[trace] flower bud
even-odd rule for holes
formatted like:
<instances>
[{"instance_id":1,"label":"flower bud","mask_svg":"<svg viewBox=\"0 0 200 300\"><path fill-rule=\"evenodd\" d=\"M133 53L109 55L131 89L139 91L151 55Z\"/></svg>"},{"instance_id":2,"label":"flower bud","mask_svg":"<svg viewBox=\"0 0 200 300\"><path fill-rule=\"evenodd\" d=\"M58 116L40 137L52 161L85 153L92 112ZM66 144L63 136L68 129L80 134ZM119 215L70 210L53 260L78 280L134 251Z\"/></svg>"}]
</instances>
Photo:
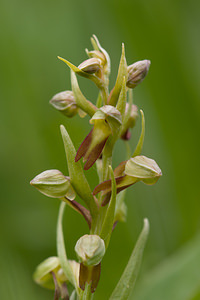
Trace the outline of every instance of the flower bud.
<instances>
[{"instance_id":1,"label":"flower bud","mask_svg":"<svg viewBox=\"0 0 200 300\"><path fill-rule=\"evenodd\" d=\"M65 176L58 170L47 170L36 176L30 183L32 185L45 195L54 198L60 198L65 196L70 200L74 200L74 199L76 195L73 188L70 183L70 178Z\"/></svg>"},{"instance_id":2,"label":"flower bud","mask_svg":"<svg viewBox=\"0 0 200 300\"><path fill-rule=\"evenodd\" d=\"M66 116L70 118L77 114L78 110L74 96L72 91L62 91L64 92L57 93L50 101L51 105L61 112Z\"/></svg>"},{"instance_id":3,"label":"flower bud","mask_svg":"<svg viewBox=\"0 0 200 300\"><path fill-rule=\"evenodd\" d=\"M63 283L68 281L68 279L65 274L62 268L61 269L59 258L54 256L55 257L50 257L48 258L38 265L34 273L33 277L35 282L40 285L46 288L50 289L54 289L55 287L55 283L53 279L52 273L54 273L57 281L60 285ZM70 260L69 259L69 263L77 283L78 283L80 265L76 261Z\"/></svg>"},{"instance_id":4,"label":"flower bud","mask_svg":"<svg viewBox=\"0 0 200 300\"><path fill-rule=\"evenodd\" d=\"M76 253L81 263L82 263L86 266L94 266L100 263L105 253L105 245L103 240L97 235L83 235L77 242L75 248Z\"/></svg>"},{"instance_id":5,"label":"flower bud","mask_svg":"<svg viewBox=\"0 0 200 300\"><path fill-rule=\"evenodd\" d=\"M60 265L59 258L57 257L49 257L40 264L37 267L35 272L34 273L33 277L35 282L44 287L50 289L54 289L54 283L51 272L58 273L56 272L60 269ZM68 280L67 279L65 276L64 281Z\"/></svg>"},{"instance_id":6,"label":"flower bud","mask_svg":"<svg viewBox=\"0 0 200 300\"><path fill-rule=\"evenodd\" d=\"M100 68L101 62L101 60L97 58L90 58L86 60L79 65L78 68L83 71L87 73L92 74L98 72Z\"/></svg>"},{"instance_id":7,"label":"flower bud","mask_svg":"<svg viewBox=\"0 0 200 300\"><path fill-rule=\"evenodd\" d=\"M137 156L128 160L125 166L125 174L132 177L136 178L142 181L147 184L155 184L162 174L161 170L157 164L153 159L148 158L144 156Z\"/></svg>"},{"instance_id":8,"label":"flower bud","mask_svg":"<svg viewBox=\"0 0 200 300\"><path fill-rule=\"evenodd\" d=\"M138 84L142 82L147 74L150 66L150 60L141 60L143 61L139 61L129 66L128 67L128 77L127 84L126 82L127 87L131 88L135 88Z\"/></svg>"}]
</instances>

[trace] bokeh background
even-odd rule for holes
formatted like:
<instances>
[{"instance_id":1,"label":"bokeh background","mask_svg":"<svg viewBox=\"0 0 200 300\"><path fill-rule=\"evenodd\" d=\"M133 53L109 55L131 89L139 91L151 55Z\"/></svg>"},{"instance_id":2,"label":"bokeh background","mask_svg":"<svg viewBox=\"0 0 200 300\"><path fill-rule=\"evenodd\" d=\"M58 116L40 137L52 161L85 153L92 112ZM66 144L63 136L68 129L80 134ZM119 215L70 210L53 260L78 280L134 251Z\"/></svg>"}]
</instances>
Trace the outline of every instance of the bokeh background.
<instances>
[{"instance_id":1,"label":"bokeh background","mask_svg":"<svg viewBox=\"0 0 200 300\"><path fill-rule=\"evenodd\" d=\"M96 295L96 299L108 299L123 270L142 227L143 218L149 217L151 229L139 278L135 289L130 299L143 300L195 300L200 299L200 213L199 178L200 161L199 157L200 141L200 35L200 1L170 0L165 1L155 0L127 0L75 1L63 0L56 1L38 0L1 0L0 9L1 43L0 54L0 99L1 103L0 116L0 158L1 162L0 183L1 200L0 219L0 299L11 300L53 299L53 293L39 287L32 280L32 274L37 264L49 256L56 255L56 224L59 205L59 200L51 199L42 195L29 185L30 180L42 171L49 169L58 169L67 175L67 168L64 150L58 126L64 124L77 148L90 129L89 120L76 117L71 120L67 119L56 111L48 103L52 96L56 93L70 88L70 73L68 67L56 58L58 54L77 65L86 58L84 48L91 49L90 38L94 32L97 36L110 55L112 65L111 88L114 84L121 52L121 43L125 42L127 64L143 59L150 59L152 63L148 76L143 83L134 90L134 102L144 110L146 119L146 134L143 154L156 160L163 172L163 176L155 186L146 186L141 183L129 189L126 198L128 209L127 223L119 224L114 232L109 249L104 259L101 279ZM78 238L88 230L82 218L68 208L65 215L64 228L67 251L70 258L75 258L74 246ZM96 86L79 77L80 86L89 99L95 101L97 94ZM117 145L114 155L114 166L125 158L125 148L121 140ZM140 121L132 133L131 148L135 147L140 130ZM97 181L94 167L86 173L93 189Z\"/></svg>"}]
</instances>

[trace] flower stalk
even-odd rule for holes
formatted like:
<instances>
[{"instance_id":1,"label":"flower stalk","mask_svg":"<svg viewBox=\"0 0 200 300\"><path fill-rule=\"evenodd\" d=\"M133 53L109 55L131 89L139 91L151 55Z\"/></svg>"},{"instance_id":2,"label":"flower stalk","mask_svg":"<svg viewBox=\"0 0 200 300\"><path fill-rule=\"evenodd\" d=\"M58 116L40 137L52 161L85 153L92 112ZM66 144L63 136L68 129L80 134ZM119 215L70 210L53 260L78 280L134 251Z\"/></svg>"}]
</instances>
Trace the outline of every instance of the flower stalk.
<instances>
[{"instance_id":1,"label":"flower stalk","mask_svg":"<svg viewBox=\"0 0 200 300\"><path fill-rule=\"evenodd\" d=\"M128 187L134 187L134 183L141 182L150 185L155 184L162 174L161 170L154 160L142 155L142 150L145 132L145 125L144 112L140 110L142 127L140 137L132 157L130 147L127 142L131 137L131 129L135 126L138 116L138 109L132 99L132 89L139 85L147 75L150 65L150 60L143 60L127 66L124 43L122 49L118 72L114 86L109 93L110 58L107 52L100 44L97 38L94 34L91 40L93 50L86 49L87 59L76 66L64 58L58 57L71 69L71 90L64 91L56 94L50 101L51 105L70 119L78 114L82 118L87 114L90 118L91 129L87 136L83 138L81 145L76 150L70 137L64 126L60 127L65 150L69 174L67 176L55 169L42 172L31 181L31 185L46 196L61 200L57 226L57 256L49 258L38 266L34 275L34 280L43 287L55 290L54 299L67 299L86 300L93 299L101 276L101 266L111 239L112 233L117 224L126 220L128 207L125 202L125 192ZM149 230L149 223L145 218L143 230L123 274L110 299L117 299L122 300L127 299L134 284L137 276ZM62 223L66 206L78 212L87 222L89 229L87 233L79 238L75 246L75 251L77 255L77 261L68 259L64 238ZM78 83L78 75L94 82L98 90L98 97L95 105L95 101L89 101L83 94ZM127 149L127 161L120 161L114 171L112 167L113 152L117 141L121 138ZM96 164L99 183L92 191L84 173ZM70 282L74 289L69 296L67 287ZM83 204L79 203L78 197L82 200ZM82 168L82 158L84 164Z\"/></svg>"}]
</instances>

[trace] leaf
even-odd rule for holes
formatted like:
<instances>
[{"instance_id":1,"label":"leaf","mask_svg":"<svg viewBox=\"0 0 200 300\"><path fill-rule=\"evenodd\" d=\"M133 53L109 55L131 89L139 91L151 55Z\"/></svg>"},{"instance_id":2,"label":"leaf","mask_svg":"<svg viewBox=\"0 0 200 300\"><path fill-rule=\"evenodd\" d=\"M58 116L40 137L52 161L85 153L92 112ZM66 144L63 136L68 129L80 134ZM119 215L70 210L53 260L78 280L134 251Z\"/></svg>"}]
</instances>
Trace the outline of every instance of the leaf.
<instances>
[{"instance_id":1,"label":"leaf","mask_svg":"<svg viewBox=\"0 0 200 300\"><path fill-rule=\"evenodd\" d=\"M127 65L126 61L125 54L124 44L122 44L122 52L119 66L118 73L115 85L112 91L111 92L109 99L109 105L117 106L116 105L122 86L124 75L126 80L127 78Z\"/></svg>"},{"instance_id":2,"label":"leaf","mask_svg":"<svg viewBox=\"0 0 200 300\"><path fill-rule=\"evenodd\" d=\"M177 300L200 300L200 277L199 273L200 267L200 236L199 234L185 245L169 257L156 267L145 274L140 281L134 293L135 299L140 300L147 300L151 299L156 300L170 300L168 299Z\"/></svg>"},{"instance_id":3,"label":"leaf","mask_svg":"<svg viewBox=\"0 0 200 300\"><path fill-rule=\"evenodd\" d=\"M83 172L83 170L80 162L75 162L75 160L76 152L72 142L64 126L62 124L61 126L61 132L64 144L67 159L69 172L71 183L77 194L81 197L88 207L91 213L93 219L95 219L96 215L97 215L98 211L97 205L92 194L90 187L86 178Z\"/></svg>"},{"instance_id":4,"label":"leaf","mask_svg":"<svg viewBox=\"0 0 200 300\"><path fill-rule=\"evenodd\" d=\"M143 146L145 133L145 121L144 114L142 110L140 110L141 115L142 119L142 128L139 140L135 150L132 156L132 158L141 154Z\"/></svg>"},{"instance_id":5,"label":"leaf","mask_svg":"<svg viewBox=\"0 0 200 300\"><path fill-rule=\"evenodd\" d=\"M110 173L111 177L112 185L112 193L110 202L105 216L104 221L100 235L100 237L104 240L106 249L107 249L111 236L113 227L115 214L116 198L116 183L113 171L111 166L109 166Z\"/></svg>"},{"instance_id":6,"label":"leaf","mask_svg":"<svg viewBox=\"0 0 200 300\"><path fill-rule=\"evenodd\" d=\"M64 211L66 205L63 201L60 206L57 225L57 252L60 262L62 268L66 276L72 284L76 287L76 282L74 277L72 271L71 267L67 258L67 256L65 248L63 233L62 226L62 222Z\"/></svg>"},{"instance_id":7,"label":"leaf","mask_svg":"<svg viewBox=\"0 0 200 300\"><path fill-rule=\"evenodd\" d=\"M147 239L149 231L149 224L148 219L144 219L144 224L143 229L139 237L135 247L132 253L128 263L122 275L109 300L123 300L128 299L129 296L131 292L134 287L139 271L142 258L144 249ZM152 299L154 298L150 298L148 299Z\"/></svg>"},{"instance_id":8,"label":"leaf","mask_svg":"<svg viewBox=\"0 0 200 300\"><path fill-rule=\"evenodd\" d=\"M85 98L80 89L78 83L75 73L71 69L71 80L72 90L77 104L79 108L80 108L90 116L92 117L97 109L92 103Z\"/></svg>"}]
</instances>

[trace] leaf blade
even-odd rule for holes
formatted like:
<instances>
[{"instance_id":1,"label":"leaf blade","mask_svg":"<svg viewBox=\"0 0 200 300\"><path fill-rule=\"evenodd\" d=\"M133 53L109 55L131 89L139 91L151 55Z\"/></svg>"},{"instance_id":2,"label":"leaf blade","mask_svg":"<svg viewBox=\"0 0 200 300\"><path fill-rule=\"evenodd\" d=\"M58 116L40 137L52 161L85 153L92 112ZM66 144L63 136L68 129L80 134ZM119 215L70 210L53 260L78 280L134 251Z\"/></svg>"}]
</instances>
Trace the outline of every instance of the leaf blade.
<instances>
[{"instance_id":1,"label":"leaf blade","mask_svg":"<svg viewBox=\"0 0 200 300\"><path fill-rule=\"evenodd\" d=\"M149 231L149 224L148 219L144 219L144 224L143 229L138 239L135 247L133 251L126 267L122 275L109 300L127 300L131 292L134 287L139 271L142 258L143 252L147 239Z\"/></svg>"}]
</instances>

